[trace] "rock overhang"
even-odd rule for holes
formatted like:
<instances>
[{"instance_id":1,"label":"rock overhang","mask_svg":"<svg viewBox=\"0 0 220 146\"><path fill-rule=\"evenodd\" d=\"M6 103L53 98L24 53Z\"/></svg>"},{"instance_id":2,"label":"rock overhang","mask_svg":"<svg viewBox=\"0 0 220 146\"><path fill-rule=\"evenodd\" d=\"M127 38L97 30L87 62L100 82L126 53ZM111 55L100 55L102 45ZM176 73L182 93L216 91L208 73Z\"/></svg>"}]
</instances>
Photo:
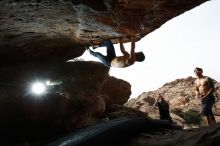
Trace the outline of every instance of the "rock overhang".
<instances>
[{"instance_id":1,"label":"rock overhang","mask_svg":"<svg viewBox=\"0 0 220 146\"><path fill-rule=\"evenodd\" d=\"M112 39L114 43L117 43L119 37L124 37L123 41L125 42L129 41L129 36L138 36L139 39L158 28L163 24L169 20L209 0L180 1L182 0L162 0L158 1L152 0L98 0L61 0L57 1L49 0L33 0L29 1L25 0L2 0L0 3L0 58L0 65L5 66L27 62L32 62L53 64L66 62L68 60L82 55L84 51L84 45L90 42L99 43L106 39Z\"/></svg>"}]
</instances>

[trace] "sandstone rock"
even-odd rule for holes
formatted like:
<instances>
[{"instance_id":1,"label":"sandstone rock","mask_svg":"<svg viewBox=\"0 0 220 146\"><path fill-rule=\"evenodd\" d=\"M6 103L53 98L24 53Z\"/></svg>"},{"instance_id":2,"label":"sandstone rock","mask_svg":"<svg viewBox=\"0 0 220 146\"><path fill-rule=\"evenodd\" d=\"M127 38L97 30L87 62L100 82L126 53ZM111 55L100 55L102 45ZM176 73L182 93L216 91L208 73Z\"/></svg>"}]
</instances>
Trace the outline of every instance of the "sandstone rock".
<instances>
[{"instance_id":1,"label":"sandstone rock","mask_svg":"<svg viewBox=\"0 0 220 146\"><path fill-rule=\"evenodd\" d=\"M128 36L137 36L141 38L158 28L167 21L201 4L208 0L180 1L176 1L162 0L158 1L150 0L135 0L137 1L129 0L80 0L60 0L56 1L52 0L41 0L43 1L34 0L30 1L26 0L1 0L0 5L0 66L27 62L41 62L60 63L79 56L83 53L85 44L91 41L96 44L105 39L113 39L113 42L118 42L117 37L123 37L125 42L129 41Z\"/></svg>"},{"instance_id":2,"label":"sandstone rock","mask_svg":"<svg viewBox=\"0 0 220 146\"><path fill-rule=\"evenodd\" d=\"M146 133L142 133L128 141L125 145L124 143L123 146L169 146L207 146L207 145L211 146L220 145L219 136L220 138L220 125L219 123L214 126L198 128L181 131L169 130L163 130Z\"/></svg>"},{"instance_id":3,"label":"sandstone rock","mask_svg":"<svg viewBox=\"0 0 220 146\"><path fill-rule=\"evenodd\" d=\"M106 114L109 119L115 119L125 117L142 117L149 118L147 113L143 112L142 112L139 110L135 109L120 105L114 104L113 104L109 106L106 111Z\"/></svg>"},{"instance_id":4,"label":"sandstone rock","mask_svg":"<svg viewBox=\"0 0 220 146\"><path fill-rule=\"evenodd\" d=\"M114 77L108 77L103 83L100 93L106 95L104 98L106 102L107 105L116 104L122 105L127 102L130 97L131 93L131 85L125 81L118 79Z\"/></svg>"}]
</instances>

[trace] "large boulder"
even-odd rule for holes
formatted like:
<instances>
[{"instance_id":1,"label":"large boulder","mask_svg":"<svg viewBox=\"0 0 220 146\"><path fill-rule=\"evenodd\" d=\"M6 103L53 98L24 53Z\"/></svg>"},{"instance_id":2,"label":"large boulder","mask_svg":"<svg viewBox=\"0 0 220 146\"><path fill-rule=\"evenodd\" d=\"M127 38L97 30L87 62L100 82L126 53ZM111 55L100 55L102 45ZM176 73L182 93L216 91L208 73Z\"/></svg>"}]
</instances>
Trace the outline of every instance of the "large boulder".
<instances>
[{"instance_id":1,"label":"large boulder","mask_svg":"<svg viewBox=\"0 0 220 146\"><path fill-rule=\"evenodd\" d=\"M130 97L131 93L131 85L125 81L116 78L111 76L104 81L100 94L104 95L103 97L105 100L107 105L118 104L118 105L122 105L126 103Z\"/></svg>"},{"instance_id":2,"label":"large boulder","mask_svg":"<svg viewBox=\"0 0 220 146\"><path fill-rule=\"evenodd\" d=\"M214 126L197 128L193 129L183 130L185 131L173 130L166 130L168 129L162 130L163 129L158 130L145 132L138 135L129 140L126 144L123 144L123 146L150 146L215 146L220 145L220 140L219 142L220 134L220 125L219 123Z\"/></svg>"},{"instance_id":3,"label":"large boulder","mask_svg":"<svg viewBox=\"0 0 220 146\"><path fill-rule=\"evenodd\" d=\"M96 122L106 116L106 104L110 99L111 104L118 103L118 100L107 94L109 100L107 100L101 96L103 83L110 78L108 73L109 69L100 63L94 62L76 61L57 65L43 70L46 72L40 72L35 69L35 65L33 64L23 66L21 65L14 67L6 72L11 75L17 71L15 70L22 70L16 76L12 76L11 81L6 84L0 84L0 89L1 93L0 98L0 132L1 142L6 143L11 143L13 144L25 141L33 142L34 141L44 140L73 130L80 127ZM47 92L42 95L35 95L30 90L31 83L35 81L45 81L50 79L50 83L47 87ZM130 96L123 91L117 90L118 94L124 97L124 104ZM129 83L112 78L111 81L120 84L121 83L129 87ZM125 88L127 93L131 93L130 88Z\"/></svg>"}]
</instances>

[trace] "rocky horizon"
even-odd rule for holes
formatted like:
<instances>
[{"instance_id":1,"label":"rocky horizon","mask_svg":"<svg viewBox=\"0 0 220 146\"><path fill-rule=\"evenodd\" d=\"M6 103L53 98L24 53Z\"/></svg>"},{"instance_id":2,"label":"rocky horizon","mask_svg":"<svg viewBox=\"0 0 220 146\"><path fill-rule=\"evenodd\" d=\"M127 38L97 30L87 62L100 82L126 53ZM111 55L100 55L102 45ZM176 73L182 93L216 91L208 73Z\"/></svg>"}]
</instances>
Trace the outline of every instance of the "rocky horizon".
<instances>
[{"instance_id":1,"label":"rocky horizon","mask_svg":"<svg viewBox=\"0 0 220 146\"><path fill-rule=\"evenodd\" d=\"M171 115L176 122L182 125L184 125L185 120L178 116L178 114L191 110L196 110L199 114L201 111L201 103L199 99L195 98L195 91L193 86L196 78L189 76L189 77L177 79L166 83L161 87L157 89L152 91L144 92L136 98L133 98L128 101L125 105L125 106L134 108L144 112L148 113L149 116L153 118L159 118L158 108L157 110L153 106L157 98L159 93L164 94L166 100L169 101L170 105L170 109ZM214 107L213 105L213 110L216 117L217 122L220 122L220 102L218 97L220 97L220 83L214 80L216 91L215 90L216 101Z\"/></svg>"}]
</instances>

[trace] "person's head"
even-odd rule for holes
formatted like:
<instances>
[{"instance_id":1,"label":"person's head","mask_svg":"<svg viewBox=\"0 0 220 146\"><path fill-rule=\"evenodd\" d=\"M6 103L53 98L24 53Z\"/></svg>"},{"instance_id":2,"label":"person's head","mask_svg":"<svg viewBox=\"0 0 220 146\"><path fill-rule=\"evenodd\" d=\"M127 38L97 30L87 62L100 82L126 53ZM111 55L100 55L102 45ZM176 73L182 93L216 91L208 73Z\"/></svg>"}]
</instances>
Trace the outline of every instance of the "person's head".
<instances>
[{"instance_id":1,"label":"person's head","mask_svg":"<svg viewBox=\"0 0 220 146\"><path fill-rule=\"evenodd\" d=\"M202 76L203 70L202 68L196 67L194 70L195 75L199 77Z\"/></svg>"},{"instance_id":2,"label":"person's head","mask_svg":"<svg viewBox=\"0 0 220 146\"><path fill-rule=\"evenodd\" d=\"M158 94L159 100L160 101L164 101L165 100L163 94L159 93L161 94Z\"/></svg>"},{"instance_id":3,"label":"person's head","mask_svg":"<svg viewBox=\"0 0 220 146\"><path fill-rule=\"evenodd\" d=\"M145 60L145 56L143 52L137 52L135 53L136 59L136 61L141 62Z\"/></svg>"}]
</instances>

